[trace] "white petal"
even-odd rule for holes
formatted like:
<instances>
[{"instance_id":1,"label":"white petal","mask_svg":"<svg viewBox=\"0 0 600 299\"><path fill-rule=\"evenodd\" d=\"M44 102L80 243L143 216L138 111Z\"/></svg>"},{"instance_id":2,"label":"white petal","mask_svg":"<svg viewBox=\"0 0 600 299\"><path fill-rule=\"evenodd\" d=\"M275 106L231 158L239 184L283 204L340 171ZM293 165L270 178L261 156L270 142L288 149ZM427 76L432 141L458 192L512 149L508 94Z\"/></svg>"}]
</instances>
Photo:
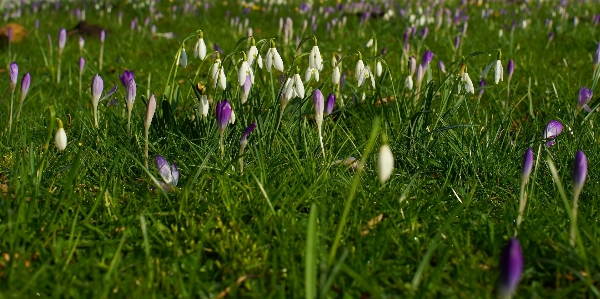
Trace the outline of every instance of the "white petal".
<instances>
[{"instance_id":1,"label":"white petal","mask_svg":"<svg viewBox=\"0 0 600 299\"><path fill-rule=\"evenodd\" d=\"M340 76L341 78L339 67L336 66L333 71L332 78L332 82L335 86L336 85L340 83Z\"/></svg>"},{"instance_id":2,"label":"white petal","mask_svg":"<svg viewBox=\"0 0 600 299\"><path fill-rule=\"evenodd\" d=\"M355 72L355 76L358 82L359 80L360 82L359 78L362 72L363 67L364 69L364 64L362 60L358 60L357 64L356 65ZM359 85L360 87L360 84Z\"/></svg>"},{"instance_id":3,"label":"white petal","mask_svg":"<svg viewBox=\"0 0 600 299\"><path fill-rule=\"evenodd\" d=\"M382 65L380 61L377 61L376 68L376 73L377 77L380 77L382 73Z\"/></svg>"},{"instance_id":4,"label":"white petal","mask_svg":"<svg viewBox=\"0 0 600 299\"><path fill-rule=\"evenodd\" d=\"M249 70L248 62L244 61L241 65L238 71L238 82L240 86L243 86L246 80L246 76L248 75L248 68Z\"/></svg>"},{"instance_id":5,"label":"white petal","mask_svg":"<svg viewBox=\"0 0 600 299\"><path fill-rule=\"evenodd\" d=\"M390 178L393 172L394 166L394 158L390 147L386 143L380 147L379 152L377 164L378 164L378 175L381 182L384 183Z\"/></svg>"},{"instance_id":6,"label":"white petal","mask_svg":"<svg viewBox=\"0 0 600 299\"><path fill-rule=\"evenodd\" d=\"M299 74L295 74L294 81L295 91L298 95L299 97L303 99L305 94L303 82L302 81Z\"/></svg>"},{"instance_id":7,"label":"white petal","mask_svg":"<svg viewBox=\"0 0 600 299\"><path fill-rule=\"evenodd\" d=\"M63 128L59 128L56 133L55 138L55 144L58 149L58 150L62 151L66 148L67 144L67 136L64 129Z\"/></svg>"},{"instance_id":8,"label":"white petal","mask_svg":"<svg viewBox=\"0 0 600 299\"><path fill-rule=\"evenodd\" d=\"M413 83L412 76L409 75L405 80L405 86L408 90L412 90L413 88Z\"/></svg>"},{"instance_id":9,"label":"white petal","mask_svg":"<svg viewBox=\"0 0 600 299\"><path fill-rule=\"evenodd\" d=\"M280 70L278 71L283 72L284 70L284 65L282 60L279 54L276 49L277 48L272 48L273 50L273 61L275 69Z\"/></svg>"}]
</instances>

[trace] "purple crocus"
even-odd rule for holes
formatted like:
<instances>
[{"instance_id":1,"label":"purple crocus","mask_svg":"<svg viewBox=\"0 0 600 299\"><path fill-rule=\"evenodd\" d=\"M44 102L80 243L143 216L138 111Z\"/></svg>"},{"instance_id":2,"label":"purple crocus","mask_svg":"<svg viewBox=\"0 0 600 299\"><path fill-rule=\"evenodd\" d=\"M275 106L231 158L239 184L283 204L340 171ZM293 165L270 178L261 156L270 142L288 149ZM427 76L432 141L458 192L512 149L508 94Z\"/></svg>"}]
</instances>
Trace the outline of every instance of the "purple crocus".
<instances>
[{"instance_id":1,"label":"purple crocus","mask_svg":"<svg viewBox=\"0 0 600 299\"><path fill-rule=\"evenodd\" d=\"M554 138L560 134L562 133L563 126L562 125L559 121L555 120L550 120L546 126L544 130L543 137L546 141L547 139L546 146L548 147L554 144L555 142Z\"/></svg>"},{"instance_id":2,"label":"purple crocus","mask_svg":"<svg viewBox=\"0 0 600 299\"><path fill-rule=\"evenodd\" d=\"M438 63L438 65L440 69L440 70L442 73L446 73L446 69L444 63L440 60Z\"/></svg>"},{"instance_id":3,"label":"purple crocus","mask_svg":"<svg viewBox=\"0 0 600 299\"><path fill-rule=\"evenodd\" d=\"M430 50L426 50L424 54L423 55L421 64L424 70L425 69L426 69L431 61L432 61L434 55Z\"/></svg>"},{"instance_id":4,"label":"purple crocus","mask_svg":"<svg viewBox=\"0 0 600 299\"><path fill-rule=\"evenodd\" d=\"M531 147L529 147L526 151L524 157L523 156L522 169L522 179L525 183L529 178L531 174L533 165L533 152Z\"/></svg>"},{"instance_id":5,"label":"purple crocus","mask_svg":"<svg viewBox=\"0 0 600 299\"><path fill-rule=\"evenodd\" d=\"M106 34L104 30L103 29L100 33L100 41L103 45L105 40Z\"/></svg>"},{"instance_id":6,"label":"purple crocus","mask_svg":"<svg viewBox=\"0 0 600 299\"><path fill-rule=\"evenodd\" d=\"M511 58L508 63L507 70L507 74L509 81L512 76L515 68L514 62Z\"/></svg>"},{"instance_id":7,"label":"purple crocus","mask_svg":"<svg viewBox=\"0 0 600 299\"><path fill-rule=\"evenodd\" d=\"M254 122L248 126L243 132L240 142L241 146L245 146L247 143L247 139L248 135L254 131L256 127L256 123Z\"/></svg>"},{"instance_id":8,"label":"purple crocus","mask_svg":"<svg viewBox=\"0 0 600 299\"><path fill-rule=\"evenodd\" d=\"M592 98L593 96L593 92L589 89L587 87L583 86L580 90L578 96L577 109L580 110L584 107L586 111L591 112L591 108L587 105Z\"/></svg>"},{"instance_id":9,"label":"purple crocus","mask_svg":"<svg viewBox=\"0 0 600 299\"><path fill-rule=\"evenodd\" d=\"M597 46L597 48L593 56L593 62L596 69L600 63L600 41ZM600 18L600 17L598 18L599 20ZM599 14L598 16L600 16Z\"/></svg>"},{"instance_id":10,"label":"purple crocus","mask_svg":"<svg viewBox=\"0 0 600 299\"><path fill-rule=\"evenodd\" d=\"M61 55L63 51L66 44L67 33L65 28L61 28L59 32L58 43L59 50L58 51L59 55Z\"/></svg>"},{"instance_id":11,"label":"purple crocus","mask_svg":"<svg viewBox=\"0 0 600 299\"><path fill-rule=\"evenodd\" d=\"M216 111L217 124L219 132L222 135L226 128L230 120L232 109L230 103L226 100L225 100L217 102Z\"/></svg>"},{"instance_id":12,"label":"purple crocus","mask_svg":"<svg viewBox=\"0 0 600 299\"><path fill-rule=\"evenodd\" d=\"M481 78L480 82L479 83L479 96L480 98L483 94L485 90L486 83L484 79L485 78Z\"/></svg>"},{"instance_id":13,"label":"purple crocus","mask_svg":"<svg viewBox=\"0 0 600 299\"><path fill-rule=\"evenodd\" d=\"M315 120L317 124L320 127L322 125L324 109L324 98L322 93L319 89L315 89L313 93L313 100L315 112Z\"/></svg>"},{"instance_id":14,"label":"purple crocus","mask_svg":"<svg viewBox=\"0 0 600 299\"><path fill-rule=\"evenodd\" d=\"M20 101L23 102L27 94L30 87L31 81L31 75L28 73L26 73L23 77L21 83L21 97Z\"/></svg>"},{"instance_id":15,"label":"purple crocus","mask_svg":"<svg viewBox=\"0 0 600 299\"><path fill-rule=\"evenodd\" d=\"M512 237L502 251L500 261L500 272L498 288L500 297L503 298L510 298L515 291L517 287L523 271L523 254L518 239Z\"/></svg>"},{"instance_id":16,"label":"purple crocus","mask_svg":"<svg viewBox=\"0 0 600 299\"><path fill-rule=\"evenodd\" d=\"M581 191L585 182L587 174L588 166L587 159L583 151L580 150L576 152L573 171L573 185L574 193L578 195Z\"/></svg>"},{"instance_id":17,"label":"purple crocus","mask_svg":"<svg viewBox=\"0 0 600 299\"><path fill-rule=\"evenodd\" d=\"M326 104L325 107L325 115L330 115L333 111L335 104L336 97L335 96L333 93L330 93L327 98Z\"/></svg>"},{"instance_id":18,"label":"purple crocus","mask_svg":"<svg viewBox=\"0 0 600 299\"><path fill-rule=\"evenodd\" d=\"M178 169L177 164L173 162L170 166L168 162L164 157L156 154L155 159L156 166L160 175L164 182L158 182L160 187L167 192L173 190L177 186L179 178L179 173Z\"/></svg>"},{"instance_id":19,"label":"purple crocus","mask_svg":"<svg viewBox=\"0 0 600 299\"><path fill-rule=\"evenodd\" d=\"M10 78L10 88L11 92L14 92L17 82L18 78L18 65L16 62L12 62L9 67L10 71L9 70Z\"/></svg>"},{"instance_id":20,"label":"purple crocus","mask_svg":"<svg viewBox=\"0 0 600 299\"><path fill-rule=\"evenodd\" d=\"M454 48L457 49L459 48L460 44L460 36L456 36L454 42Z\"/></svg>"},{"instance_id":21,"label":"purple crocus","mask_svg":"<svg viewBox=\"0 0 600 299\"><path fill-rule=\"evenodd\" d=\"M80 57L79 62L79 69L80 75L82 74L85 66L85 59L82 57Z\"/></svg>"},{"instance_id":22,"label":"purple crocus","mask_svg":"<svg viewBox=\"0 0 600 299\"><path fill-rule=\"evenodd\" d=\"M124 70L123 74L119 76L119 78L121 82L124 87L127 87L128 82L133 79L134 79L134 71L132 70Z\"/></svg>"}]
</instances>

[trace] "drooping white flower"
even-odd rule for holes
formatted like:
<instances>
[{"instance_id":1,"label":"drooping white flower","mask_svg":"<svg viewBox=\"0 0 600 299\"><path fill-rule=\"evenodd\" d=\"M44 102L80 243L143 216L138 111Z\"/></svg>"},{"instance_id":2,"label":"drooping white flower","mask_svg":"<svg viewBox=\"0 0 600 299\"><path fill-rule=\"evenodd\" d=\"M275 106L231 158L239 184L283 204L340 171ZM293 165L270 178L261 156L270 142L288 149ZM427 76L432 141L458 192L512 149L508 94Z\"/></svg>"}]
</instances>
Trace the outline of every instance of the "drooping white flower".
<instances>
[{"instance_id":1,"label":"drooping white flower","mask_svg":"<svg viewBox=\"0 0 600 299\"><path fill-rule=\"evenodd\" d=\"M182 50L180 56L180 61L179 61L182 67L185 68L187 67L187 62L188 62L187 58L187 54L186 53L185 48L182 48Z\"/></svg>"},{"instance_id":2,"label":"drooping white flower","mask_svg":"<svg viewBox=\"0 0 600 299\"><path fill-rule=\"evenodd\" d=\"M305 81L307 81L307 82L312 78L314 78L316 82L319 82L319 72L318 70L314 68L308 67L305 72Z\"/></svg>"},{"instance_id":3,"label":"drooping white flower","mask_svg":"<svg viewBox=\"0 0 600 299\"><path fill-rule=\"evenodd\" d=\"M260 69L264 68L263 67L263 60L260 54L258 54L257 62Z\"/></svg>"},{"instance_id":4,"label":"drooping white flower","mask_svg":"<svg viewBox=\"0 0 600 299\"><path fill-rule=\"evenodd\" d=\"M271 72L271 68L273 67L278 70L282 72L284 71L284 65L282 60L276 48L273 47L268 50L266 58L267 67L267 71Z\"/></svg>"},{"instance_id":5,"label":"drooping white flower","mask_svg":"<svg viewBox=\"0 0 600 299\"><path fill-rule=\"evenodd\" d=\"M200 99L199 110L202 116L207 117L209 112L209 104L207 95L201 95Z\"/></svg>"},{"instance_id":6,"label":"drooping white flower","mask_svg":"<svg viewBox=\"0 0 600 299\"><path fill-rule=\"evenodd\" d=\"M377 77L380 77L382 73L383 70L382 65L380 61L377 61L376 66L376 73Z\"/></svg>"},{"instance_id":7,"label":"drooping white flower","mask_svg":"<svg viewBox=\"0 0 600 299\"><path fill-rule=\"evenodd\" d=\"M381 182L384 183L390 178L393 172L394 166L394 158L390 147L386 143L380 147L377 163L378 165L378 176Z\"/></svg>"},{"instance_id":8,"label":"drooping white flower","mask_svg":"<svg viewBox=\"0 0 600 299\"><path fill-rule=\"evenodd\" d=\"M503 81L503 68L502 64L500 60L498 60L496 61L495 70L495 83L497 84L500 82L498 81Z\"/></svg>"},{"instance_id":9,"label":"drooping white flower","mask_svg":"<svg viewBox=\"0 0 600 299\"><path fill-rule=\"evenodd\" d=\"M322 70L322 63L323 65L322 58L318 46L314 45L309 55L309 67L312 68L319 70L319 71Z\"/></svg>"},{"instance_id":10,"label":"drooping white flower","mask_svg":"<svg viewBox=\"0 0 600 299\"><path fill-rule=\"evenodd\" d=\"M332 82L335 86L336 85L340 83L341 76L340 72L339 67L336 66L333 71L332 78Z\"/></svg>"},{"instance_id":11,"label":"drooping white flower","mask_svg":"<svg viewBox=\"0 0 600 299\"><path fill-rule=\"evenodd\" d=\"M252 45L248 51L247 56L248 54L247 60L249 65L252 66L253 63L256 58L258 58L258 51L256 46L254 45ZM258 61L260 61L259 59Z\"/></svg>"},{"instance_id":12,"label":"drooping white flower","mask_svg":"<svg viewBox=\"0 0 600 299\"><path fill-rule=\"evenodd\" d=\"M210 76L213 81L213 88L215 88L218 81L219 71L219 70L221 67L221 60L217 58L213 64L210 70Z\"/></svg>"},{"instance_id":13,"label":"drooping white flower","mask_svg":"<svg viewBox=\"0 0 600 299\"><path fill-rule=\"evenodd\" d=\"M361 71L359 75L358 82L358 87L359 87L365 82L367 78L370 78L372 87L375 88L375 84L374 77L368 66L364 66Z\"/></svg>"},{"instance_id":14,"label":"drooping white flower","mask_svg":"<svg viewBox=\"0 0 600 299\"><path fill-rule=\"evenodd\" d=\"M219 80L219 85L224 91L226 88L226 77L224 72L223 67L220 67Z\"/></svg>"},{"instance_id":15,"label":"drooping white flower","mask_svg":"<svg viewBox=\"0 0 600 299\"><path fill-rule=\"evenodd\" d=\"M467 72L464 72L462 78L465 90L468 93L474 94L474 87L472 82Z\"/></svg>"},{"instance_id":16,"label":"drooping white flower","mask_svg":"<svg viewBox=\"0 0 600 299\"><path fill-rule=\"evenodd\" d=\"M299 74L295 74L294 77L294 89L297 95L302 99L303 99L305 94L304 87L303 83Z\"/></svg>"},{"instance_id":17,"label":"drooping white flower","mask_svg":"<svg viewBox=\"0 0 600 299\"><path fill-rule=\"evenodd\" d=\"M199 57L202 61L206 57L207 51L206 45L205 44L203 38L199 38L199 39L195 46L194 51L194 58L198 58Z\"/></svg>"},{"instance_id":18,"label":"drooping white flower","mask_svg":"<svg viewBox=\"0 0 600 299\"><path fill-rule=\"evenodd\" d=\"M282 107L285 107L290 100L294 97L293 82L292 78L288 78L285 83L282 93L281 100Z\"/></svg>"},{"instance_id":19,"label":"drooping white flower","mask_svg":"<svg viewBox=\"0 0 600 299\"><path fill-rule=\"evenodd\" d=\"M359 59L356 65L355 70L355 79L356 77L357 81L361 81L359 80L360 74L361 74L364 67L365 67L363 62L362 59ZM360 84L359 85L360 87Z\"/></svg>"},{"instance_id":20,"label":"drooping white flower","mask_svg":"<svg viewBox=\"0 0 600 299\"><path fill-rule=\"evenodd\" d=\"M250 67L248 62L247 61L243 61L238 71L238 82L240 86L243 86L246 81L247 76L250 76Z\"/></svg>"},{"instance_id":21,"label":"drooping white flower","mask_svg":"<svg viewBox=\"0 0 600 299\"><path fill-rule=\"evenodd\" d=\"M366 47L368 48L372 46L373 46L374 41L375 40L371 39L367 42Z\"/></svg>"}]
</instances>

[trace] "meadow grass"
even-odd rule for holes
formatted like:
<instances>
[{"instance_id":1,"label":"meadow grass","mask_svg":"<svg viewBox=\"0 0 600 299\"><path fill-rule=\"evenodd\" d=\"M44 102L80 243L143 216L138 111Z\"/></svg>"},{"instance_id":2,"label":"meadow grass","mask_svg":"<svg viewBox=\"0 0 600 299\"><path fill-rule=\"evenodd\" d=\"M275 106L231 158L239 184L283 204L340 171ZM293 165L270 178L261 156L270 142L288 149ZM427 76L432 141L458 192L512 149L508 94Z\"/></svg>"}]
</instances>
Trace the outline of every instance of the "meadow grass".
<instances>
[{"instance_id":1,"label":"meadow grass","mask_svg":"<svg viewBox=\"0 0 600 299\"><path fill-rule=\"evenodd\" d=\"M426 48L436 54L419 91L404 88L407 68L402 36L418 7L410 6L406 17L374 18L362 23L355 13L343 11L324 17L315 6L318 28L312 33L309 13L301 14L295 5L279 5L245 14L238 3L219 3L187 12L162 3L157 8L164 16L144 24L149 8L134 9L131 3L85 10L87 21L107 28L102 70L98 70L99 37L85 37L83 91L80 97L77 36L69 36L61 61L62 80L56 84L57 58L56 40L60 28L74 26L78 19L68 12L78 4L65 4L57 11L49 6L34 14L29 6L16 21L30 30L27 40L11 46L11 60L19 63L19 80L28 71L33 79L19 119L0 133L0 297L137 298L222 298L315 298L489 298L496 297L500 249L515 235L523 153L531 146L534 154L533 174L526 188L528 202L518 236L525 257L524 271L516 296L526 298L600 297L600 230L598 226L599 194L596 113L575 110L580 86L592 87L594 68L592 60L599 34L592 21L593 2L569 3L570 18L556 12L557 0L532 5L491 3L494 14L484 19L476 2L465 7L470 21L458 50L452 45L465 21L458 25L430 24L428 37L411 36L411 53L419 60ZM235 63L241 54L226 62L228 89L212 89L208 74L213 56L202 63L192 56L198 30L202 30L210 54L216 42L227 54L248 50L249 42L230 22L233 17L247 18L265 58L268 39L273 38L288 70L295 61L303 78L307 57L296 50L295 36L300 34L303 20L309 20L300 52L309 53L315 36L325 61L320 82L305 83L306 98L292 100L281 116L279 100L280 72L255 68L255 83L246 104L241 104ZM348 56L358 51L373 71L376 58L385 60L383 76L376 78L376 88L357 86L354 71L356 54L343 58L344 87L340 92L345 102L323 121L324 157L313 117L312 89L320 88L326 96L332 91L330 60L334 51ZM584 150L589 164L588 178L579 200L577 246L569 245L571 180L575 151ZM458 77L463 60L475 86L484 67L495 59L499 48L505 71L504 81L496 85L490 71L483 96L457 93ZM172 192L149 188L161 180L152 157L159 154L179 166L180 182ZM228 98L237 117L224 133L225 156L221 157L214 111L215 101ZM130 139L126 132L125 89L117 78L125 69L134 70L138 93L133 109ZM104 93L117 83L118 91L99 105L99 128L94 127L89 85L97 72L104 80ZM377 151L385 137L395 157L393 176L383 185L377 177ZM144 121L148 96L155 93L158 106L149 133L149 168L144 167ZM208 86L213 100L208 117L201 117L194 85L199 81ZM254 121L258 127L248 138L243 175L238 170L238 147L243 129ZM553 145L546 148L542 133L551 118L566 126ZM55 118L63 120L69 141L65 152L54 148ZM278 33L279 17L289 17L295 22L293 40L286 45ZM186 43L188 67L176 66L182 39L191 34ZM8 124L10 95L6 93L0 105L0 121ZM516 63L507 104L506 64L510 58ZM335 162L353 156L366 166L355 171ZM345 16L348 23L341 29L326 30L327 21ZM150 25L156 25L157 33L174 32L173 40L150 34ZM137 17L142 31L130 31L128 22ZM442 73L436 63L443 60L449 73ZM8 90L8 73L3 73L2 88ZM374 36L377 44L369 48L364 45ZM124 12L122 26L117 22L119 10ZM571 16L578 16L581 24L574 26ZM459 4L443 4L454 12ZM47 33L53 38L53 49L48 46ZM554 181L549 164L557 169ZM513 19L519 25L511 32ZM547 27L546 17L555 23Z\"/></svg>"}]
</instances>

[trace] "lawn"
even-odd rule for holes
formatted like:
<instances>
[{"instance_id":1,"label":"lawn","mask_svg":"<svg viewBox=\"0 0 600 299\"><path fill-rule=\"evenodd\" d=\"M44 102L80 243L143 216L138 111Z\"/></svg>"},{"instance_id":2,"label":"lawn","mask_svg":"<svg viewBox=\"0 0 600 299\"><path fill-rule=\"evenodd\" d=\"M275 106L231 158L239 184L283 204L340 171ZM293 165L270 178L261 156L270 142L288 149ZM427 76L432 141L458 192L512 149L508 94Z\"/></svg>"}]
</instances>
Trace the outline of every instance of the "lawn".
<instances>
[{"instance_id":1,"label":"lawn","mask_svg":"<svg viewBox=\"0 0 600 299\"><path fill-rule=\"evenodd\" d=\"M600 52L597 3L590 1L552 1L531 2L421 1L278 3L223 1L85 1L3 5L4 24L21 24L28 32L13 31L14 44L5 37L0 48L0 261L0 298L495 298L499 296L522 298L600 298L600 248L598 162L598 85ZM511 263L501 257L508 247L514 249ZM27 72L31 76L27 93L21 86ZM502 282L507 266L511 283Z\"/></svg>"}]
</instances>

